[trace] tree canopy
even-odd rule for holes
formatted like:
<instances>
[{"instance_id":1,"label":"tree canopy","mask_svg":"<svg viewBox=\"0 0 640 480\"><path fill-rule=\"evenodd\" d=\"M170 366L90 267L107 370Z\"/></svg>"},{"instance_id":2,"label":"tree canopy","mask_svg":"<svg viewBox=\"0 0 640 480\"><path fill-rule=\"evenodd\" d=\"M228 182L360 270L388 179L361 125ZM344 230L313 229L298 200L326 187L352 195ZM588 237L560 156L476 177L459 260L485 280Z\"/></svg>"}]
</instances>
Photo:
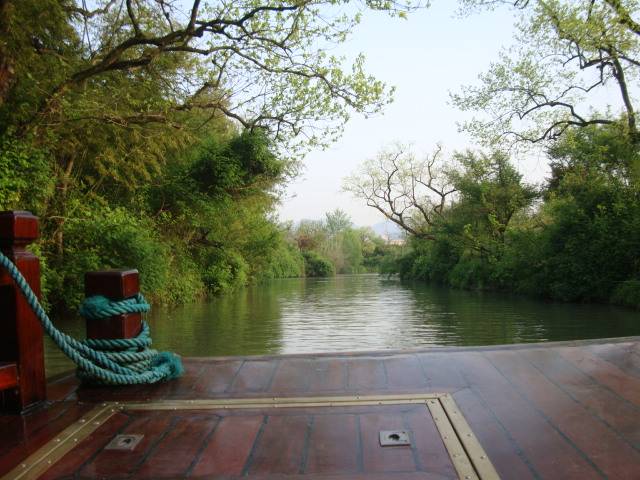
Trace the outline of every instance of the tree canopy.
<instances>
[{"instance_id":1,"label":"tree canopy","mask_svg":"<svg viewBox=\"0 0 640 480\"><path fill-rule=\"evenodd\" d=\"M640 142L637 117L637 87L640 76L640 24L636 19L640 11L640 4L635 0L462 0L463 8L468 12L508 5L515 9L519 16L515 45L502 53L499 60L491 64L488 70L479 76L479 84L464 87L461 91L452 95L453 103L463 111L481 112L481 114L461 127L483 143L543 142L557 139L568 129L597 125L612 124L622 117L627 128L625 133L635 142Z\"/></svg>"}]
</instances>

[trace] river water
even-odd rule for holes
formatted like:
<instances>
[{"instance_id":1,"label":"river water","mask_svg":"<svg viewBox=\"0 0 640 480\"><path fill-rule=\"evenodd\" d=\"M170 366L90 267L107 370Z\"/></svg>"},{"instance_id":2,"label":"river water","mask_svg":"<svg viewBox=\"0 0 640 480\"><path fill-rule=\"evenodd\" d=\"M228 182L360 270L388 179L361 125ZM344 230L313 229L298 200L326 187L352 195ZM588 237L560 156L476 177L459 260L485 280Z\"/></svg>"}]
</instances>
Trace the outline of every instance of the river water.
<instances>
[{"instance_id":1,"label":"river water","mask_svg":"<svg viewBox=\"0 0 640 480\"><path fill-rule=\"evenodd\" d=\"M551 303L498 293L472 292L436 287L418 283L406 283L373 274L313 279L284 279L250 287L203 302L171 308L155 307L148 317L156 349L175 351L186 356L213 356L378 350L438 346L468 346L568 340L640 335L640 313L633 310L601 305ZM47 374L52 375L72 368L72 364L46 339ZM56 324L75 337L84 337L83 320L67 319Z\"/></svg>"}]
</instances>

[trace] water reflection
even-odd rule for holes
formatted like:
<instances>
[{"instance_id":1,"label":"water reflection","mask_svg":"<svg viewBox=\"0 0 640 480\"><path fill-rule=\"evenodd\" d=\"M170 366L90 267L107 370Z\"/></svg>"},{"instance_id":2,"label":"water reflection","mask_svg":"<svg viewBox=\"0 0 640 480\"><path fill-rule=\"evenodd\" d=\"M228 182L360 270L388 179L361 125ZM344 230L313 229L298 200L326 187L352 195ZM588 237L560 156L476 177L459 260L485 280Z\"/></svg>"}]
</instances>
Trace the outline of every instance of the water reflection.
<instances>
[{"instance_id":1,"label":"water reflection","mask_svg":"<svg viewBox=\"0 0 640 480\"><path fill-rule=\"evenodd\" d=\"M375 275L359 275L317 279L287 279L254 286L205 302L173 308L155 308L149 317L155 346L160 349L169 349L187 356L207 356L396 349L443 345L484 345L612 337L640 334L639 314L635 311L606 306L549 303L503 294L459 291L418 284L406 284ZM53 374L73 367L48 340L46 349L48 374ZM82 320L69 319L60 326L75 336L84 335Z\"/></svg>"}]
</instances>

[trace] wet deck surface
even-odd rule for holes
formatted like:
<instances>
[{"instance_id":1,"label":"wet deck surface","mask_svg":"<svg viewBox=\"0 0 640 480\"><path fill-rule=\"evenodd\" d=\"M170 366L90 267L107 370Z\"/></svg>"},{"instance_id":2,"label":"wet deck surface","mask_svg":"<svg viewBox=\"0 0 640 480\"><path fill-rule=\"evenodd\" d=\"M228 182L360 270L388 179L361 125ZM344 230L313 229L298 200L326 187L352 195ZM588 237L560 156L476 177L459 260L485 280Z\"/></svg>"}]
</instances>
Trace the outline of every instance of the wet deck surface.
<instances>
[{"instance_id":1,"label":"wet deck surface","mask_svg":"<svg viewBox=\"0 0 640 480\"><path fill-rule=\"evenodd\" d=\"M20 465L28 456L103 401L142 402L245 398L308 397L450 393L502 479L538 479L640 478L640 339L597 343L534 345L492 349L438 349L423 352L185 360L186 376L168 384L140 387L79 389L71 376L49 385L50 407L24 417L0 416L0 477ZM431 416L423 405L399 405L322 407L231 409L220 408L163 410L129 408L117 412L65 456L55 461L41 478L330 478L441 479L458 477ZM411 447L379 447L379 430L411 430ZM103 449L118 434L145 434L140 444L130 453Z\"/></svg>"}]
</instances>

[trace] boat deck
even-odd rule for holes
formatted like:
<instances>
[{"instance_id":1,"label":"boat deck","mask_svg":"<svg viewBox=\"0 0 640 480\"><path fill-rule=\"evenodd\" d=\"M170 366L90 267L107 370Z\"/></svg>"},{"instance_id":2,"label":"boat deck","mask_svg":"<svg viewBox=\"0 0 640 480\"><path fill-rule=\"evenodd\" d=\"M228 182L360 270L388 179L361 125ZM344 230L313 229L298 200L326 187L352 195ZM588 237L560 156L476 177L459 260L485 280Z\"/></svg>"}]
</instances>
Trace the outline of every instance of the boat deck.
<instances>
[{"instance_id":1,"label":"boat deck","mask_svg":"<svg viewBox=\"0 0 640 480\"><path fill-rule=\"evenodd\" d=\"M353 479L435 479L463 478L546 479L640 479L640 338L590 342L556 343L487 348L440 348L421 351L233 358L186 358L184 377L166 384L115 388L79 387L73 376L61 377L49 385L49 406L26 416L0 416L0 478L217 478L296 479L300 478ZM381 446L380 431L406 432L410 445ZM114 436L125 435L114 448Z\"/></svg>"}]
</instances>

